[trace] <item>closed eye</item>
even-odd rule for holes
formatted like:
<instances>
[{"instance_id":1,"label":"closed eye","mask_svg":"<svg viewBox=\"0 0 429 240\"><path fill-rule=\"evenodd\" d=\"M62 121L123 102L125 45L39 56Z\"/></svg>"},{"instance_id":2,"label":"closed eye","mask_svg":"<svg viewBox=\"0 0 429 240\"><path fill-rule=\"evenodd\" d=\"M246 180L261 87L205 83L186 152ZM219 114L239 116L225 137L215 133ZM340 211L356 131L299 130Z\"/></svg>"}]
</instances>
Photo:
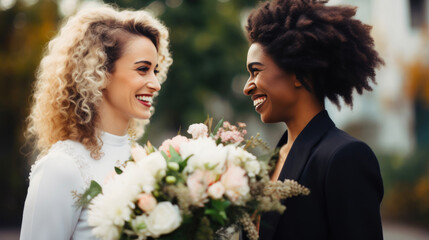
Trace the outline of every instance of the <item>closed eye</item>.
<instances>
[{"instance_id":1,"label":"closed eye","mask_svg":"<svg viewBox=\"0 0 429 240\"><path fill-rule=\"evenodd\" d=\"M256 76L261 70L261 69L256 68L253 68L249 69L249 70L252 76Z\"/></svg>"},{"instance_id":2,"label":"closed eye","mask_svg":"<svg viewBox=\"0 0 429 240\"><path fill-rule=\"evenodd\" d=\"M136 69L141 72L145 73L151 68L144 66L140 67Z\"/></svg>"},{"instance_id":3,"label":"closed eye","mask_svg":"<svg viewBox=\"0 0 429 240\"><path fill-rule=\"evenodd\" d=\"M263 64L262 64L258 62L253 62L249 64L248 65L248 69L249 71L252 76L255 76L261 71L263 70L254 66L259 66L263 67Z\"/></svg>"}]
</instances>

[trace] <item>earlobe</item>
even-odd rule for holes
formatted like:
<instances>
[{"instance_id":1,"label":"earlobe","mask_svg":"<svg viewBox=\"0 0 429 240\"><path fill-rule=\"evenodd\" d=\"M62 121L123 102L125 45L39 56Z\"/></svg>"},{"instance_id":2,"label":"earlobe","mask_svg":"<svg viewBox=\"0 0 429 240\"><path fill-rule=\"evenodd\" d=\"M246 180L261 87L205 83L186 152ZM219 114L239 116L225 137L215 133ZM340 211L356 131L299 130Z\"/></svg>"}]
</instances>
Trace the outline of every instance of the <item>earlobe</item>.
<instances>
[{"instance_id":1,"label":"earlobe","mask_svg":"<svg viewBox=\"0 0 429 240\"><path fill-rule=\"evenodd\" d=\"M301 82L299 80L295 79L294 82L294 84L295 88L299 88L303 86Z\"/></svg>"}]
</instances>

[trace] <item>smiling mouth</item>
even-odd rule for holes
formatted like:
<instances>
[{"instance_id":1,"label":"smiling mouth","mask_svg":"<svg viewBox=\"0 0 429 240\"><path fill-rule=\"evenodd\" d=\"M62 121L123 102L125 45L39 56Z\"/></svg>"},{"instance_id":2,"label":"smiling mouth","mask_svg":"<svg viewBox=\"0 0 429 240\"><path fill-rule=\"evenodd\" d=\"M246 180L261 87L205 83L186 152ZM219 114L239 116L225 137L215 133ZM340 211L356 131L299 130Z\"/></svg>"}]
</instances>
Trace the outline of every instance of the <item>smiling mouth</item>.
<instances>
[{"instance_id":1,"label":"smiling mouth","mask_svg":"<svg viewBox=\"0 0 429 240\"><path fill-rule=\"evenodd\" d=\"M253 104L255 108L256 108L261 105L266 101L266 96L262 96L257 98L256 97L253 101Z\"/></svg>"},{"instance_id":2,"label":"smiling mouth","mask_svg":"<svg viewBox=\"0 0 429 240\"><path fill-rule=\"evenodd\" d=\"M149 107L152 105L153 101L153 96L149 95L136 95L136 99L141 103L146 106Z\"/></svg>"}]
</instances>

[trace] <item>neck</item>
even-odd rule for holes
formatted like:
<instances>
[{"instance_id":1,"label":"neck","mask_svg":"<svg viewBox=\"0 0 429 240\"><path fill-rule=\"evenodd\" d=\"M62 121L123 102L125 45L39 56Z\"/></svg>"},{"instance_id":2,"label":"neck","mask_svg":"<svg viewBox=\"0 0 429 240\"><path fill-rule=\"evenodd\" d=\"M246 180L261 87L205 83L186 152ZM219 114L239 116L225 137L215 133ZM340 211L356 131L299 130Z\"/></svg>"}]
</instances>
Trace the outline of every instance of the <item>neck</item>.
<instances>
[{"instance_id":1,"label":"neck","mask_svg":"<svg viewBox=\"0 0 429 240\"><path fill-rule=\"evenodd\" d=\"M130 120L131 119L125 118L120 113L116 112L111 108L107 107L105 101L104 101L100 104L99 111L100 126L103 131L114 135L122 136L126 134Z\"/></svg>"},{"instance_id":2,"label":"neck","mask_svg":"<svg viewBox=\"0 0 429 240\"><path fill-rule=\"evenodd\" d=\"M297 110L293 116L285 121L288 131L288 140L287 144L290 146L292 145L298 136L311 120L319 113L324 109L323 105L319 104L317 105L313 105L302 107L298 107Z\"/></svg>"}]
</instances>

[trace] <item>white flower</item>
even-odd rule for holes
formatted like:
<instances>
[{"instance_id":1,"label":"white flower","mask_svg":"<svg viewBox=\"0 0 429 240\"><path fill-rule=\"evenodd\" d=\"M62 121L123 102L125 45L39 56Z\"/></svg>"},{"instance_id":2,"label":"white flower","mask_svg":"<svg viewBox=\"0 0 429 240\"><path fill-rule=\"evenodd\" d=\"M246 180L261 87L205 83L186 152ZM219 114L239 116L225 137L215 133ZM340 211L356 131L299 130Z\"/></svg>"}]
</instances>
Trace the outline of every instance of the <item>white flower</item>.
<instances>
[{"instance_id":1,"label":"white flower","mask_svg":"<svg viewBox=\"0 0 429 240\"><path fill-rule=\"evenodd\" d=\"M147 236L150 236L150 233L147 228L147 215L143 214L145 215L137 216L136 215L135 219L131 220L131 226L133 230L138 236L143 237L143 239L146 239Z\"/></svg>"},{"instance_id":2,"label":"white flower","mask_svg":"<svg viewBox=\"0 0 429 240\"><path fill-rule=\"evenodd\" d=\"M245 169L247 172L249 177L254 177L258 174L260 173L261 167L258 161L256 160L250 160L245 163Z\"/></svg>"},{"instance_id":3,"label":"white flower","mask_svg":"<svg viewBox=\"0 0 429 240\"><path fill-rule=\"evenodd\" d=\"M119 228L123 225L125 221L130 219L131 210L124 201L120 201L119 197L107 196L101 194L94 199L93 199L89 207L88 220L89 225L94 227L92 231L94 235L100 238L105 239L117 239L119 236Z\"/></svg>"},{"instance_id":4,"label":"white flower","mask_svg":"<svg viewBox=\"0 0 429 240\"><path fill-rule=\"evenodd\" d=\"M113 179L103 186L103 193L94 198L89 206L88 219L89 225L94 227L93 234L98 237L104 239L118 239L120 230L126 222L130 222L132 213L139 195L142 191L149 192L154 189L155 179L147 170L144 166L140 166L133 162L129 162L125 168L122 174L118 175Z\"/></svg>"},{"instance_id":5,"label":"white flower","mask_svg":"<svg viewBox=\"0 0 429 240\"><path fill-rule=\"evenodd\" d=\"M122 187L128 187L130 192L132 190L133 198L137 199L138 196L142 191L147 193L151 192L154 188L155 184L155 178L152 173L150 168L143 164L138 164L141 162L146 160L139 161L139 163L129 162L126 169L124 171L120 176L123 178ZM122 186L117 186L120 187Z\"/></svg>"},{"instance_id":6,"label":"white flower","mask_svg":"<svg viewBox=\"0 0 429 240\"><path fill-rule=\"evenodd\" d=\"M140 145L139 144L135 144L132 148L131 146L131 154L133 158L136 162L140 161L142 159L147 156L146 150Z\"/></svg>"},{"instance_id":7,"label":"white flower","mask_svg":"<svg viewBox=\"0 0 429 240\"><path fill-rule=\"evenodd\" d=\"M225 193L225 189L221 182L217 182L213 184L208 188L208 195L214 199L220 199L223 195Z\"/></svg>"},{"instance_id":8,"label":"white flower","mask_svg":"<svg viewBox=\"0 0 429 240\"><path fill-rule=\"evenodd\" d=\"M160 202L150 214L146 222L148 230L150 231L151 235L156 238L163 234L169 233L173 231L179 227L182 221L182 218L180 214L178 206L174 205L170 202Z\"/></svg>"},{"instance_id":9,"label":"white flower","mask_svg":"<svg viewBox=\"0 0 429 240\"><path fill-rule=\"evenodd\" d=\"M240 166L240 165L244 165L245 162L253 160L256 160L256 157L252 154L246 151L240 147L236 147L232 145L227 145L226 148L228 149L228 153L227 158L228 163Z\"/></svg>"},{"instance_id":10,"label":"white flower","mask_svg":"<svg viewBox=\"0 0 429 240\"><path fill-rule=\"evenodd\" d=\"M159 151L157 151L150 154L146 157L137 162L137 165L142 168L146 169L151 175L157 179L159 179L165 176L166 171L167 167L167 164L165 159Z\"/></svg>"},{"instance_id":11,"label":"white flower","mask_svg":"<svg viewBox=\"0 0 429 240\"><path fill-rule=\"evenodd\" d=\"M203 137L207 137L208 135L208 129L206 125L201 123L197 124L194 124L190 125L187 131L190 135L191 134L193 139L195 139Z\"/></svg>"},{"instance_id":12,"label":"white flower","mask_svg":"<svg viewBox=\"0 0 429 240\"><path fill-rule=\"evenodd\" d=\"M211 170L216 173L222 173L225 167L226 155L227 152L225 147L222 145L217 145L213 139L209 138L199 138L182 144L180 150L180 155L184 158L191 156L188 161L187 166L185 170L187 172L192 172L196 169L207 170Z\"/></svg>"}]
</instances>

